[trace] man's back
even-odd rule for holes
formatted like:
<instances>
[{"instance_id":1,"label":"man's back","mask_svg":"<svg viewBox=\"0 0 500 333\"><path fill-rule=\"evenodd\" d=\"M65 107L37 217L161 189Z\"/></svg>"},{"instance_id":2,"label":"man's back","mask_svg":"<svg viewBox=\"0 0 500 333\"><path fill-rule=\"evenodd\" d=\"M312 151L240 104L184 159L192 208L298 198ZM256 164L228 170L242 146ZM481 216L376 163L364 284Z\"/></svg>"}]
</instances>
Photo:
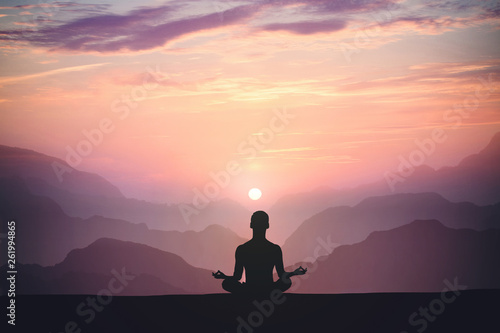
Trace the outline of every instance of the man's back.
<instances>
[{"instance_id":1,"label":"man's back","mask_svg":"<svg viewBox=\"0 0 500 333\"><path fill-rule=\"evenodd\" d=\"M253 239L239 246L236 251L236 261L240 263L245 268L246 284L253 286L261 286L268 285L273 283L273 268L282 262L282 255L281 248L277 245L270 242L266 239Z\"/></svg>"}]
</instances>

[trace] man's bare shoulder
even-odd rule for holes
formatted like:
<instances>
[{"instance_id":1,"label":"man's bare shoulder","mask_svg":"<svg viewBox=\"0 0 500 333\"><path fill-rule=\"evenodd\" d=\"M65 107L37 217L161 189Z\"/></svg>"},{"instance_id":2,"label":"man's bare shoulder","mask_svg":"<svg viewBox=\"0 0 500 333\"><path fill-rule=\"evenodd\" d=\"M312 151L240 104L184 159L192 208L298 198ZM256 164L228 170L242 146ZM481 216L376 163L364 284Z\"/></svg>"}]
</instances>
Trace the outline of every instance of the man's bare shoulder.
<instances>
[{"instance_id":1,"label":"man's bare shoulder","mask_svg":"<svg viewBox=\"0 0 500 333\"><path fill-rule=\"evenodd\" d=\"M281 250L282 251L280 246L276 244L272 243L271 243L273 247L276 252L280 252L281 254Z\"/></svg>"},{"instance_id":2,"label":"man's bare shoulder","mask_svg":"<svg viewBox=\"0 0 500 333\"><path fill-rule=\"evenodd\" d=\"M252 240L248 241L238 246L237 245L236 252L237 253L240 252L238 253L245 252L250 246L251 248L251 241Z\"/></svg>"},{"instance_id":3,"label":"man's bare shoulder","mask_svg":"<svg viewBox=\"0 0 500 333\"><path fill-rule=\"evenodd\" d=\"M238 246L236 250L239 251L243 251L247 249L251 248L257 245L260 246L262 245L262 241L256 242L252 239ZM264 243L267 247L271 248L274 250L279 251L277 250L281 251L281 247L278 245L274 243L273 243L266 239Z\"/></svg>"},{"instance_id":4,"label":"man's bare shoulder","mask_svg":"<svg viewBox=\"0 0 500 333\"><path fill-rule=\"evenodd\" d=\"M253 240L250 240L238 246L237 249L241 249L239 248L243 249L250 246L252 241Z\"/></svg>"}]
</instances>

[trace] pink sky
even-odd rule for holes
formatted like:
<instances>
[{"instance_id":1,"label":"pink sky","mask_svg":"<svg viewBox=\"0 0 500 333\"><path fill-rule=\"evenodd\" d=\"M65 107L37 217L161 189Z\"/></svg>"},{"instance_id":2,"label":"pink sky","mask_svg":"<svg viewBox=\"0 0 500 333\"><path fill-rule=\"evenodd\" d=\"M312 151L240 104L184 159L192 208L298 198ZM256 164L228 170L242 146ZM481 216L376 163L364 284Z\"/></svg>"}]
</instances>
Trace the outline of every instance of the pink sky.
<instances>
[{"instance_id":1,"label":"pink sky","mask_svg":"<svg viewBox=\"0 0 500 333\"><path fill-rule=\"evenodd\" d=\"M269 205L284 194L310 190L318 186L345 187L382 179L385 172L396 170L399 155L408 156L420 143L432 137L433 129L444 129L446 138L424 162L434 168L454 164L485 146L493 134L499 131L500 7L496 1L292 1L281 1L105 2L22 2L0 7L0 118L0 144L31 149L66 160L69 150L80 152L72 162L77 169L98 173L117 185L127 196L163 202L191 201L194 189L203 190L218 175L221 188L216 198L229 197L250 206L247 191L258 186L264 193L259 205Z\"/></svg>"}]
</instances>

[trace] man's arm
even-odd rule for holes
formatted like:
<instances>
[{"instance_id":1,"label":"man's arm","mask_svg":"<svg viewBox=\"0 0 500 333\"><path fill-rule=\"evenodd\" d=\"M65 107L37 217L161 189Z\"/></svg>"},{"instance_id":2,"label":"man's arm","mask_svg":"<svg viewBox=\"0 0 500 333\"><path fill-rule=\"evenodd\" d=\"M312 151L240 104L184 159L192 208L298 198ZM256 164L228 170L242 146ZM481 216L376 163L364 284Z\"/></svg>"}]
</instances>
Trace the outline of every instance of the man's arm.
<instances>
[{"instance_id":1,"label":"man's arm","mask_svg":"<svg viewBox=\"0 0 500 333\"><path fill-rule=\"evenodd\" d=\"M235 279L238 281L242 278L243 268L241 250L239 246L236 250L235 255L235 266L233 276L228 276L219 270L215 273L212 273L213 277L217 279L229 279L227 278Z\"/></svg>"},{"instance_id":2,"label":"man's arm","mask_svg":"<svg viewBox=\"0 0 500 333\"><path fill-rule=\"evenodd\" d=\"M238 281L242 278L243 270L242 255L242 251L240 247L241 246L238 246L235 252L235 266L233 274L233 278L237 280Z\"/></svg>"},{"instance_id":3,"label":"man's arm","mask_svg":"<svg viewBox=\"0 0 500 333\"><path fill-rule=\"evenodd\" d=\"M284 276L285 275L282 275L286 273L284 269L283 258L282 252L281 248L277 245L277 257L276 255L277 260L275 264L277 273L280 278Z\"/></svg>"},{"instance_id":4,"label":"man's arm","mask_svg":"<svg viewBox=\"0 0 500 333\"><path fill-rule=\"evenodd\" d=\"M276 263L276 269L277 273L280 278L281 279L286 281L288 279L293 276L298 275L302 275L306 273L307 272L307 268L305 269L301 267L301 266L292 272L287 272L284 270L283 257L281 248L278 246L279 253L277 262Z\"/></svg>"}]
</instances>

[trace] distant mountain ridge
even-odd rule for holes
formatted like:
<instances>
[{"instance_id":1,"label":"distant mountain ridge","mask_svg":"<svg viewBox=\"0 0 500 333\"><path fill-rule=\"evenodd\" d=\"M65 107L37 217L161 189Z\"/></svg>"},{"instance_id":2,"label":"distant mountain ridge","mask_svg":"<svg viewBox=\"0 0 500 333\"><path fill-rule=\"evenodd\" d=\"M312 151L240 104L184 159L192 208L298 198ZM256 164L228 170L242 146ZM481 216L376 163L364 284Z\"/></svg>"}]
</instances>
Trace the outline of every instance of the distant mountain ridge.
<instances>
[{"instance_id":1,"label":"distant mountain ridge","mask_svg":"<svg viewBox=\"0 0 500 333\"><path fill-rule=\"evenodd\" d=\"M50 293L65 294L96 293L100 290L107 287L111 278L118 275L133 285L128 289L128 282L120 295L143 295L177 293L212 293L221 291L220 280L215 280L211 275L211 271L191 266L179 256L146 245L107 238L101 238L84 248L72 250L62 262L54 266L42 267L35 265L21 265L21 274L31 283L24 283L19 291L20 294L45 294Z\"/></svg>"},{"instance_id":2,"label":"distant mountain ridge","mask_svg":"<svg viewBox=\"0 0 500 333\"><path fill-rule=\"evenodd\" d=\"M486 147L476 154L465 157L457 166L451 167L445 167L435 170L426 166L417 167L414 173L403 182L399 183L395 186L397 192L435 192L440 194L451 201L468 201L483 205L488 204L494 204L500 202L500 132L498 132L492 138Z\"/></svg>"},{"instance_id":3,"label":"distant mountain ridge","mask_svg":"<svg viewBox=\"0 0 500 333\"><path fill-rule=\"evenodd\" d=\"M102 177L92 173L80 171L68 165L65 161L36 152L31 150L0 145L0 177L18 176L24 179L33 178L37 178L56 188L70 192L87 195L92 195L102 197L112 197L119 198L123 196L119 189ZM67 171L59 178L54 168L56 166L63 166Z\"/></svg>"},{"instance_id":4,"label":"distant mountain ridge","mask_svg":"<svg viewBox=\"0 0 500 333\"><path fill-rule=\"evenodd\" d=\"M420 220L391 230L374 232L362 242L338 247L332 253L313 264L307 264L309 269L306 275L293 278L294 283L290 292L309 293L435 292L439 292L451 284L463 286L468 289L500 289L500 263L498 259L500 248L500 230L492 229L481 231L447 228L436 220ZM24 280L19 289L19 294L58 293L68 294L95 293L106 286L111 278L119 273L128 276L131 281L137 279L134 285L125 289L121 295L152 295L174 293L223 293L219 280L212 279L211 271L190 266L179 256L141 244L102 238L84 248L71 251L62 263L49 267L42 267L35 265L23 265L19 268Z\"/></svg>"},{"instance_id":5,"label":"distant mountain ridge","mask_svg":"<svg viewBox=\"0 0 500 333\"><path fill-rule=\"evenodd\" d=\"M142 266L132 259L138 254L151 255L160 266L160 259L170 261L184 273L189 272L196 266L213 270L220 269L230 274L234 264L234 249L246 240L233 232L250 236L249 221L251 213L235 202L224 200L212 202L188 223L183 220L176 205L161 205L123 197L115 187L97 175L73 171L65 175L74 175L71 181L61 185L50 164L58 160L32 151L0 146L0 218L4 220L16 219L18 231L18 255L26 263L37 263L66 268L60 270L26 265L35 278L34 282L56 292L60 285L74 286L74 281L85 276L96 285L108 278L112 257L116 263L132 265L138 278L136 288L143 291L149 280L152 287L148 292L155 293L165 289L172 293L206 290L220 290L220 288L197 289L198 280L190 285L180 283L164 271ZM466 158L456 166L434 170L426 166L419 167L391 194L385 181L345 190L332 190L327 187L305 194L295 194L284 197L270 209L271 227L268 232L269 240L281 242L291 233L282 247L286 265L327 253L336 248L326 262L346 249L343 244L356 245L357 255L345 254L359 261L384 259L374 254L387 255L388 250L373 243L374 235L386 235L385 244L394 244L393 251L399 251L406 258L414 258L421 251L428 262L419 264L422 269L429 269L429 274L443 272L440 266L431 265L431 255L414 245L416 253L399 243L400 232L382 233L402 228L413 220L438 220L447 227L457 229L466 228L480 230L500 227L500 195L499 160L500 134L496 134L485 150ZM347 273L336 276L343 291L361 287L364 283L375 291L389 287L380 280L375 284L359 279L350 270L351 265L340 257L338 263ZM415 237L434 246L438 240L434 235L441 235L449 244L450 232L424 223L427 237L419 237L419 229L414 231ZM69 252L76 248L85 248L84 254L92 253L99 258L100 252L107 253L105 265L96 270L94 266L84 266L91 256L77 256L78 252ZM484 278L490 273L486 265L476 278L468 273L472 285L495 285ZM141 245L181 255L190 269L173 257L145 249ZM382 266L397 271L401 268L411 271L402 260L394 257L399 266L391 266L385 261L380 262ZM436 288L437 278L434 274L433 282L417 284L417 289ZM81 259L82 275L74 275L70 268L78 269L75 258ZM339 274L334 263L322 275ZM485 248L497 250L490 239L484 239ZM409 285L393 280L384 275L395 287ZM465 267L453 261L454 269L461 273ZM36 279L42 275L48 278L46 285ZM480 243L465 237L464 244ZM383 273L361 270L362 275ZM437 256L436 262L444 263L444 257ZM137 245L124 245L116 242L133 242ZM474 262L463 252L472 268ZM317 286L326 285L326 281L318 280ZM492 274L496 276L496 266L492 265ZM329 284L328 290L337 290L335 286ZM494 234L499 231L487 230L486 234ZM488 257L474 246L474 251ZM119 251L130 255L121 258ZM493 202L481 205L471 202ZM104 238L104 245L96 241ZM450 200L450 196L463 199ZM320 244L323 251L316 251ZM165 230L153 230L152 226ZM366 261L366 267L374 266ZM478 231L468 230L475 235ZM357 281L358 285L348 284Z\"/></svg>"},{"instance_id":6,"label":"distant mountain ridge","mask_svg":"<svg viewBox=\"0 0 500 333\"><path fill-rule=\"evenodd\" d=\"M73 217L89 218L95 215L116 219L120 219L138 223L146 223L151 229L184 231L189 230L201 231L211 224L219 224L230 228L241 236L245 236L248 230L247 225L238 222L246 222L251 214L241 205L229 199L211 202L203 209L186 219L177 204L155 203L124 197L118 188L99 175L76 170L68 165L65 161L30 150L5 146L0 146L0 176L5 178L20 177L33 194L50 198L57 202L66 214ZM54 168L54 163L71 172L64 172L61 182Z\"/></svg>"},{"instance_id":7,"label":"distant mountain ridge","mask_svg":"<svg viewBox=\"0 0 500 333\"><path fill-rule=\"evenodd\" d=\"M374 232L361 242L354 244L337 247L331 254L315 264L315 269L310 269L309 276L301 281L296 291L307 293L391 292L417 292L440 291L447 286L444 281L448 280L453 285L455 278L460 285L464 285L469 289L500 289L500 262L497 257L500 252L500 230L492 229L481 231L466 229L457 230L445 227L438 220L420 220L391 230Z\"/></svg>"},{"instance_id":8,"label":"distant mountain ridge","mask_svg":"<svg viewBox=\"0 0 500 333\"><path fill-rule=\"evenodd\" d=\"M116 187L99 176L74 170L70 173L64 173L64 182L60 183L51 165L56 162L69 168L65 161L25 149L0 146L0 177L20 176L33 194L50 197L56 201L68 215L83 218L89 218L96 215L135 222L146 223L151 229L170 230L202 230L212 224L219 224L230 228L241 236L248 235L248 219L251 213L236 202L225 200L212 202L197 214L192 214L187 222L176 205L157 204L130 198L124 198ZM443 168L436 170L424 165L416 168L412 175L395 185L395 193L413 193L432 192L437 193L452 201L467 201L482 205L500 203L500 151L500 132L494 136L486 147L477 154L466 157L456 166ZM286 195L279 200L268 210L274 226L269 230L269 236L281 245L303 221L330 207L357 204L367 197L393 194L385 179L377 182L360 186L355 188L335 190L326 186L310 192Z\"/></svg>"},{"instance_id":9,"label":"distant mountain ridge","mask_svg":"<svg viewBox=\"0 0 500 333\"><path fill-rule=\"evenodd\" d=\"M402 182L394 183L394 192L382 175L379 181L351 188L339 189L334 189L327 186L323 186L312 191L286 195L276 202L269 210L271 218L275 217L275 225L283 231L282 235L277 234L276 238L283 242L305 220L326 209L331 207L356 205L368 197L383 196L401 193L436 193L453 202L469 202L479 205L492 205L500 203L500 131L494 135L490 141L479 153L465 157L457 166L448 166L436 170L426 165L416 167L411 175L402 178ZM270 228L270 233L274 232Z\"/></svg>"},{"instance_id":10,"label":"distant mountain ridge","mask_svg":"<svg viewBox=\"0 0 500 333\"><path fill-rule=\"evenodd\" d=\"M108 237L145 244L180 255L191 264L199 267L223 269L230 269L234 263L234 250L237 246L246 241L227 228L217 225L212 225L199 232L191 231L186 232L154 230L150 229L143 223L137 224L127 221L96 216L86 219L68 216L59 206L56 202L49 198L32 194L21 178L0 178L0 219L5 220L15 220L17 224L17 237L19 244L24 244L17 248L19 259L22 263L37 263L43 265L52 265L62 261L69 251L73 249L86 246L98 239L104 237ZM5 263L6 259L3 255L1 263Z\"/></svg>"},{"instance_id":11,"label":"distant mountain ridge","mask_svg":"<svg viewBox=\"0 0 500 333\"><path fill-rule=\"evenodd\" d=\"M471 203L452 203L436 193L407 193L367 198L354 207L344 206L329 208L313 216L307 220L288 238L283 246L284 255L287 264L297 262L313 255L318 244L318 239L323 239L339 245L359 242L366 238L371 232L390 229L401 226L417 219L436 219L442 222L445 226L453 228L471 228L477 230L484 230L490 228L500 228L500 204L485 206L478 206Z\"/></svg>"}]
</instances>

